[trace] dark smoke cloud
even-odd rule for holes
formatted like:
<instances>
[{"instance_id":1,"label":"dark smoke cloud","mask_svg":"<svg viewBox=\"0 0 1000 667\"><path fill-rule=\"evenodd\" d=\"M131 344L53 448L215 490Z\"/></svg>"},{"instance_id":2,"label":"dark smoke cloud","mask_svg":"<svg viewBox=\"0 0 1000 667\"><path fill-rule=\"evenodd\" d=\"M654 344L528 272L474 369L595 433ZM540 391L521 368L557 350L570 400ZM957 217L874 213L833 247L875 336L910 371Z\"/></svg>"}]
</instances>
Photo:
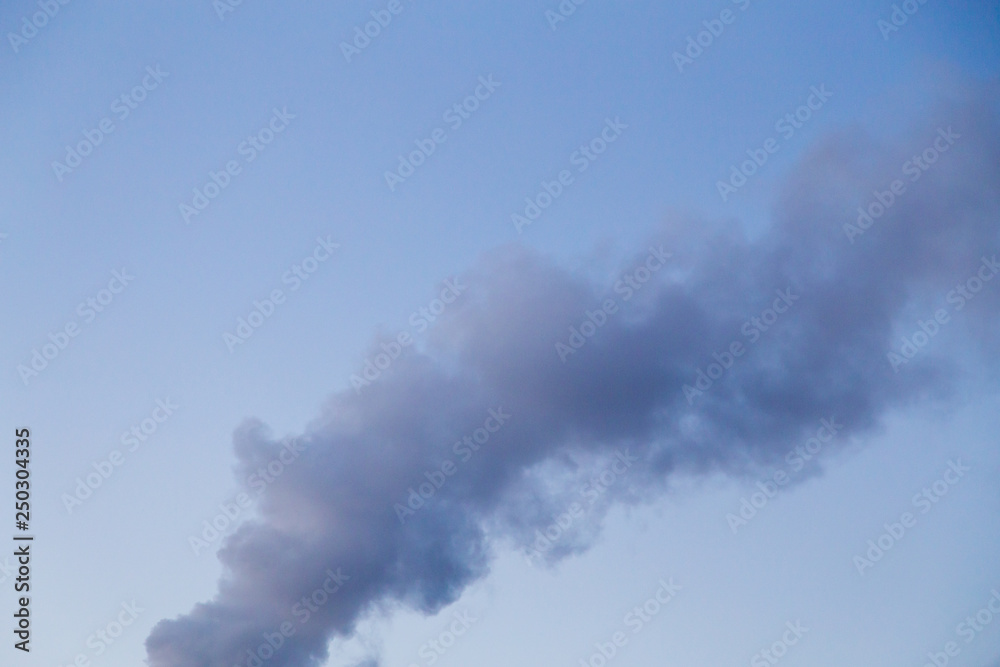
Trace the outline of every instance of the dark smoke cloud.
<instances>
[{"instance_id":1,"label":"dark smoke cloud","mask_svg":"<svg viewBox=\"0 0 1000 667\"><path fill-rule=\"evenodd\" d=\"M469 288L443 316L420 351L411 349L359 396L349 388L333 395L306 434L311 446L262 495L258 518L239 527L219 553L225 572L216 597L180 618L159 622L146 642L152 667L233 667L287 620L296 630L264 665L304 667L321 664L333 636L349 636L363 615L400 603L430 613L455 600L467 585L488 573L492 550L503 539L524 547L579 484L621 449L638 459L624 483L608 488L605 503L640 501L668 489L672 475L721 471L740 475L775 460L831 416L845 426L842 436L874 429L888 410L919 402L947 399L957 388L964 361L995 358L995 337L969 335L960 355L942 340L996 324L1000 283L989 284L936 341L896 373L885 355L940 305L953 285L973 274L983 256L1000 255L1000 145L995 114L985 103L951 106L892 146L879 145L856 130L829 137L804 158L778 197L769 231L751 240L735 223L673 222L649 242L673 255L632 301L519 245L496 249L460 279ZM939 127L951 126L962 138L863 235L850 244L842 226L899 174L902 162L931 144ZM748 342L740 327L789 287L800 299L713 385L689 404L682 388L734 341ZM241 480L279 453L281 445L258 421L247 421L233 435ZM605 298L616 298L621 309L563 364L554 348ZM425 505L401 523L394 508L446 458L459 467ZM467 462L459 462L452 444L483 426L491 407L511 416ZM350 578L303 624L291 610L339 568ZM561 551L586 547L585 529ZM648 249L641 247L623 272L645 259Z\"/></svg>"}]
</instances>

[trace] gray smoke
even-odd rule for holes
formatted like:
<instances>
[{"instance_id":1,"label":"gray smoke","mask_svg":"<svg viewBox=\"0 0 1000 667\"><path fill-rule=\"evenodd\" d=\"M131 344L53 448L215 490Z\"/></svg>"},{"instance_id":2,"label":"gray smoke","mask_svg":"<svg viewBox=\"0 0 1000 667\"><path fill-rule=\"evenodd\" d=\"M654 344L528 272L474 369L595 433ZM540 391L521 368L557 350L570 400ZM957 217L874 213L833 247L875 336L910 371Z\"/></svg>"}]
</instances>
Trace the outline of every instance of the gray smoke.
<instances>
[{"instance_id":1,"label":"gray smoke","mask_svg":"<svg viewBox=\"0 0 1000 667\"><path fill-rule=\"evenodd\" d=\"M419 348L410 347L368 388L337 391L304 435L310 446L262 494L257 517L229 536L219 554L225 570L217 596L178 619L160 621L146 642L152 667L230 667L248 664L249 655L286 623L295 631L262 663L270 667L319 665L333 636L350 636L359 618L393 602L431 613L455 600L467 585L488 573L492 550L503 540L527 547L574 490L622 452L635 459L625 484L608 487L601 504L644 501L664 491L674 475L722 471L739 476L776 460L794 443L814 434L821 418L835 418L847 436L875 429L889 409L952 397L967 366L992 374L1000 282L989 283L959 312L945 302L948 292L974 274L984 258L1000 255L1000 142L995 112L984 102L950 106L891 146L879 145L856 130L830 136L804 158L776 200L770 230L751 240L737 224L673 220L647 244L672 256L632 298L582 272L571 272L520 245L498 248L458 280L468 287L440 318ZM278 455L282 446L261 422L249 420L233 434L241 480ZM943 306L953 315L935 339L895 372L886 356ZM896 178L904 179L908 189L860 236L850 243L843 227ZM961 137L913 183L901 174L901 166L949 127ZM618 308L563 361L556 349L609 298ZM774 305L778 290L795 297L786 312L751 342L744 324ZM685 394L719 354L723 364L734 340L746 351L700 394ZM411 490L433 480L447 458L457 467L421 507L401 515ZM454 444L486 426L490 410L508 415L477 451ZM585 547L593 529L585 526L550 557ZM320 606L313 595L339 570L343 576ZM630 275L650 254L644 246L621 269ZM304 596L315 606L304 623L301 614Z\"/></svg>"}]
</instances>

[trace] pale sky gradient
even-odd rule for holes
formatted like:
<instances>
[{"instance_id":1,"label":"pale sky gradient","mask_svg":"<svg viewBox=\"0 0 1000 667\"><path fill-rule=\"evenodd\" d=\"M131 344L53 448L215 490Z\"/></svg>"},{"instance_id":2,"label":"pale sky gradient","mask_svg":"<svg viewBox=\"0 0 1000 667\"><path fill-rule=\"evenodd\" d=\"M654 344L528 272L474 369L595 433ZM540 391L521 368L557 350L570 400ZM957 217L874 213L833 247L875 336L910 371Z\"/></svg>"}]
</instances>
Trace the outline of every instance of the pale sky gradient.
<instances>
[{"instance_id":1,"label":"pale sky gradient","mask_svg":"<svg viewBox=\"0 0 1000 667\"><path fill-rule=\"evenodd\" d=\"M260 419L279 438L313 431L332 392L349 392L375 341L410 332L421 350L438 340L414 327L411 314L429 306L449 277L476 271L497 248L517 243L578 277L607 288L659 234L679 258L668 279L683 279L702 229L730 229L752 241L798 210L803 173L857 141L860 171L829 180L828 220L850 221L855 205L842 193L855 178L884 189L909 156L931 144L939 126L973 105L991 120L969 134L928 176L941 179L941 211L963 224L968 194L956 182L982 190L983 210L996 205L998 184L963 177L997 126L1000 13L997 2L928 2L885 40L876 22L890 17L893 3L870 0L807 4L788 2L586 2L553 30L545 16L557 0L489 4L401 0L402 11L349 63L339 45L388 3L243 3L220 19L210 0L169 5L69 2L15 52L9 37L39 5L19 0L0 6L0 121L5 129L0 178L0 275L3 279L0 402L4 434L28 426L33 434L33 636L31 656L0 646L2 664L67 667L81 653L96 665L142 665L152 627L213 598L223 569L212 548L196 556L188 541L242 490L233 433L246 418ZM611 665L747 665L797 620L810 629L780 664L918 666L952 640L962 648L952 665L994 667L1000 657L1000 616L966 644L955 628L1000 590L997 315L1000 283L987 283L982 296L932 343L934 359L960 359L953 395L926 393L876 411L878 419L828 448L734 535L725 520L775 466L762 461L757 472L678 474L657 488L637 480L643 501L621 502L588 518L592 542L550 567L527 565L511 535L496 530L489 573L460 591L459 599L431 617L391 601L361 622L355 638L333 642L327 666L354 665L378 656L384 666L428 665L419 648L448 628L454 613L467 611L478 619L436 665L578 665L621 629L630 637ZM777 132L774 125L824 84L833 94L736 193L723 202L715 184ZM901 334L945 302L947 291L976 270L974 263L920 273L898 323ZM916 525L862 577L851 560L905 511L915 511ZM681 74L671 55L727 7L736 18ZM248 340L230 351L223 336L276 288L287 298ZM518 233L510 218L566 168L575 178L537 220ZM447 139L393 192L383 174L438 127ZM186 225L178 208L233 159L241 168L209 206ZM637 634L622 619L671 577L682 590ZM117 448L125 460L81 505L68 512L63 497ZM911 500L958 458L971 469L926 515ZM115 129L61 181L51 166L107 117ZM101 656L87 640L133 601L144 611ZM571 161L579 146L599 136L609 118L628 126L583 173ZM27 383L18 369L70 322L80 332ZM120 438L168 399L178 406L134 452ZM275 108L293 116L251 163L239 145L271 122ZM491 75L500 85L456 128L444 116ZM124 119L112 104L158 67L166 75ZM314 254L318 237L339 245L296 290L285 274ZM99 297L117 270L135 277L91 321L80 304ZM1 581L4 614L13 612L10 577ZM761 312L755 303L736 303L733 318ZM770 442L782 454L801 442ZM716 283L728 286L723 262Z\"/></svg>"}]
</instances>

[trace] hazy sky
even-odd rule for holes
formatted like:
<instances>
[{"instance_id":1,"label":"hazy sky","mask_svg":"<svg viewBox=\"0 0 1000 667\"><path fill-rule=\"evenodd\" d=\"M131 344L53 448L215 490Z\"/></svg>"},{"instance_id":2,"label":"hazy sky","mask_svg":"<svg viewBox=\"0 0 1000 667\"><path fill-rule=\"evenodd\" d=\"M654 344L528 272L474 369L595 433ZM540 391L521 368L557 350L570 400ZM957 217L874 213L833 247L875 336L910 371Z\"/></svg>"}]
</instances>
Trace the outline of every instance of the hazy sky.
<instances>
[{"instance_id":1,"label":"hazy sky","mask_svg":"<svg viewBox=\"0 0 1000 667\"><path fill-rule=\"evenodd\" d=\"M602 2L428 3L398 0L343 4L210 0L172 5L15 0L0 6L3 151L0 275L4 278L0 414L12 450L16 427L32 430L32 653L15 651L9 630L2 664L182 667L414 665L847 665L996 667L1000 662L998 326L1000 271L1000 9L997 2ZM13 558L0 559L5 614L14 613ZM11 501L13 474L0 490Z\"/></svg>"}]
</instances>

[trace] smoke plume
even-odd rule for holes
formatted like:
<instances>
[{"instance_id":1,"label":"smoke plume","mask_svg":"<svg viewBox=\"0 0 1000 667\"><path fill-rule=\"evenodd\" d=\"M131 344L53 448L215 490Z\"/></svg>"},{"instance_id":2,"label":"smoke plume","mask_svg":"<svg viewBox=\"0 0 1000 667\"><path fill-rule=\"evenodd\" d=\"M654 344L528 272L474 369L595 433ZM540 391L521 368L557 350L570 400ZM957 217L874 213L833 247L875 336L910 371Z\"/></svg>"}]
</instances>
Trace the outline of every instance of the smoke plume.
<instances>
[{"instance_id":1,"label":"smoke plume","mask_svg":"<svg viewBox=\"0 0 1000 667\"><path fill-rule=\"evenodd\" d=\"M621 266L622 283L597 281L584 270L571 272L520 244L491 250L456 282L462 291L419 343L407 348L368 386L335 392L301 438L304 451L262 493L257 516L228 537L218 555L225 569L216 597L177 619L160 621L146 642L152 667L226 667L253 664L249 656L272 637L266 667L310 667L323 663L332 637L350 636L358 620L388 601L431 613L456 600L465 587L488 573L491 556L500 545L529 546L570 492L620 455L630 457L629 483L608 487L601 504L648 501L668 488L674 476L723 472L737 476L767 465L816 431L821 419L835 419L846 436L876 429L888 410L952 398L970 372L992 373L1000 282L988 282L958 310L948 294L1000 254L1000 145L995 114L985 103L954 104L888 146L852 129L828 137L808 152L775 198L769 229L752 238L734 221L670 220ZM233 434L240 480L279 456L284 445L260 421L248 420ZM927 343L895 367L889 358L941 308L951 315ZM933 145L944 131L953 141L914 181L903 164ZM907 187L870 223L858 216L898 179ZM593 531L583 525L547 557L584 549Z\"/></svg>"}]
</instances>

